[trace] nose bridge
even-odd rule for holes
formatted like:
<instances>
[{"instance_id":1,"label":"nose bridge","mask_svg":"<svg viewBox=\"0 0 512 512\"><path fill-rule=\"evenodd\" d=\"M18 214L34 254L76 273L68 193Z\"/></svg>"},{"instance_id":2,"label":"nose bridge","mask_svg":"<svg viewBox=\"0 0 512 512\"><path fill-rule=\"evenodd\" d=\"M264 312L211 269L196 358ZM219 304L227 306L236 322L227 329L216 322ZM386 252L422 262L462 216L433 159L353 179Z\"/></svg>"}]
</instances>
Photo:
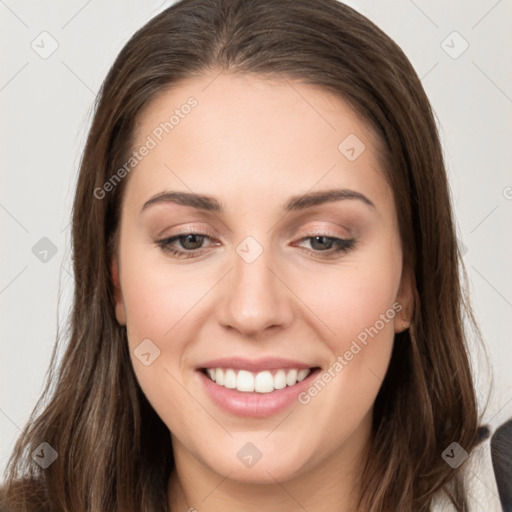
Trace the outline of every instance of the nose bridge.
<instances>
[{"instance_id":1,"label":"nose bridge","mask_svg":"<svg viewBox=\"0 0 512 512\"><path fill-rule=\"evenodd\" d=\"M274 274L276 265L271 249L262 245L257 239L249 235L236 247L233 256L233 270L228 277L223 301L219 314L222 325L233 327L245 334L255 334L272 326L283 326L290 321L292 312L286 288Z\"/></svg>"}]
</instances>

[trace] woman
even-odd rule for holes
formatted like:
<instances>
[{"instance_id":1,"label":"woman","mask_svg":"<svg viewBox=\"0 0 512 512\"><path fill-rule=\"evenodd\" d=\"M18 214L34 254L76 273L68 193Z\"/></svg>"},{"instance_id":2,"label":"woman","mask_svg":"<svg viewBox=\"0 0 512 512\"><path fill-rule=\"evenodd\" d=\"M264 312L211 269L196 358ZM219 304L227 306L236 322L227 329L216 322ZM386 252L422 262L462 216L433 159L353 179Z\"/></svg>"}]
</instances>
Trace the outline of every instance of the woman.
<instances>
[{"instance_id":1,"label":"woman","mask_svg":"<svg viewBox=\"0 0 512 512\"><path fill-rule=\"evenodd\" d=\"M467 510L466 460L478 442L479 417L462 319L477 329L459 283L459 259L445 168L433 113L417 75L399 47L366 18L335 0L182 0L152 19L123 48L102 86L80 169L73 211L73 238L75 291L70 338L49 399L25 429L14 450L3 495L6 510L97 511L274 510L429 511L437 497L447 496L456 511Z\"/></svg>"}]
</instances>

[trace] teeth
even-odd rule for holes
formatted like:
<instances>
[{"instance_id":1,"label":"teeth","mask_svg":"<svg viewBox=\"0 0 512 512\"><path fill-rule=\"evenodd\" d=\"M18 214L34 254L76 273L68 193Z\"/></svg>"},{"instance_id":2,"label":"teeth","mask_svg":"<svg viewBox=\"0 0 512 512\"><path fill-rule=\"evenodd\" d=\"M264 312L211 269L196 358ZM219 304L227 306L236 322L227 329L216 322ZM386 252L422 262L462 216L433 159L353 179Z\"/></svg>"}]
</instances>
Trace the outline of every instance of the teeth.
<instances>
[{"instance_id":1,"label":"teeth","mask_svg":"<svg viewBox=\"0 0 512 512\"><path fill-rule=\"evenodd\" d=\"M310 371L309 369L299 369L297 379L299 382L303 380L309 375Z\"/></svg>"},{"instance_id":2,"label":"teeth","mask_svg":"<svg viewBox=\"0 0 512 512\"><path fill-rule=\"evenodd\" d=\"M293 369L289 371L286 376L286 382L288 386L292 386L293 385L297 382L297 378L298 370L294 369Z\"/></svg>"},{"instance_id":3,"label":"teeth","mask_svg":"<svg viewBox=\"0 0 512 512\"><path fill-rule=\"evenodd\" d=\"M286 387L287 383L287 379L286 374L284 370L280 369L281 370L278 370L274 376L274 388L277 389L281 389Z\"/></svg>"},{"instance_id":4,"label":"teeth","mask_svg":"<svg viewBox=\"0 0 512 512\"><path fill-rule=\"evenodd\" d=\"M233 389L237 387L237 376L234 370L230 369L229 369L225 372L224 377L224 386L227 388Z\"/></svg>"},{"instance_id":5,"label":"teeth","mask_svg":"<svg viewBox=\"0 0 512 512\"><path fill-rule=\"evenodd\" d=\"M237 376L236 387L239 391L250 392L254 391L255 389L254 377L253 377L252 373L244 370L240 370ZM219 370L217 368L217 373ZM218 381L215 382L219 383Z\"/></svg>"},{"instance_id":6,"label":"teeth","mask_svg":"<svg viewBox=\"0 0 512 512\"><path fill-rule=\"evenodd\" d=\"M268 370L255 373L245 370L241 370L217 368L209 368L206 370L211 380L222 386L231 389L236 389L242 392L250 392L269 393L277 389L282 389L288 386L292 386L306 378L311 373L311 369L280 369L273 371Z\"/></svg>"}]
</instances>

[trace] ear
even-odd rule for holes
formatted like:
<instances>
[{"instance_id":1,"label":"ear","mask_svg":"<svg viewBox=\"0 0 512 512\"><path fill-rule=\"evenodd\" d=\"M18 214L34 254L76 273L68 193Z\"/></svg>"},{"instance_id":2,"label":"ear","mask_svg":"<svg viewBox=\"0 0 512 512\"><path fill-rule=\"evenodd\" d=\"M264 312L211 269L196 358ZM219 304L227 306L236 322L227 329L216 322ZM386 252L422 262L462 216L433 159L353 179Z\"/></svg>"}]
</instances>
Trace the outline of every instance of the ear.
<instances>
[{"instance_id":1,"label":"ear","mask_svg":"<svg viewBox=\"0 0 512 512\"><path fill-rule=\"evenodd\" d=\"M115 308L115 312L116 318L120 325L126 325L126 315L125 310L120 284L119 272L119 268L118 261L115 255L112 260L111 268L111 272L114 289Z\"/></svg>"},{"instance_id":2,"label":"ear","mask_svg":"<svg viewBox=\"0 0 512 512\"><path fill-rule=\"evenodd\" d=\"M410 325L413 315L415 306L416 288L415 276L409 265L403 265L401 280L397 296L395 301L402 306L395 318L394 326L396 334L407 329Z\"/></svg>"}]
</instances>

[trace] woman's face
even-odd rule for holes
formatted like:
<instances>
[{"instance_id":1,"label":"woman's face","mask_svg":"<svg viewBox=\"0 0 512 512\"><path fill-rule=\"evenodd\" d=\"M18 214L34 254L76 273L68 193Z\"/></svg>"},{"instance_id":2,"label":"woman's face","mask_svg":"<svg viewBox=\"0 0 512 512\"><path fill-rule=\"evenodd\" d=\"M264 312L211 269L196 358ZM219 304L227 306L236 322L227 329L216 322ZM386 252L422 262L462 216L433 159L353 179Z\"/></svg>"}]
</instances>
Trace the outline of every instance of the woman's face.
<instances>
[{"instance_id":1,"label":"woman's face","mask_svg":"<svg viewBox=\"0 0 512 512\"><path fill-rule=\"evenodd\" d=\"M374 147L375 141L363 122L340 99L316 87L287 81L273 82L253 76L211 75L189 80L156 98L140 115L135 134L134 155L123 200L119 242L112 270L116 286L116 315L119 323L126 324L132 364L143 392L171 432L176 460L241 481L262 483L287 480L319 467L346 469L360 457L370 435L372 407L388 366L395 333L407 327L402 314L410 309L410 284L402 275L402 252L393 197ZM211 380L205 367L219 382Z\"/></svg>"}]
</instances>

